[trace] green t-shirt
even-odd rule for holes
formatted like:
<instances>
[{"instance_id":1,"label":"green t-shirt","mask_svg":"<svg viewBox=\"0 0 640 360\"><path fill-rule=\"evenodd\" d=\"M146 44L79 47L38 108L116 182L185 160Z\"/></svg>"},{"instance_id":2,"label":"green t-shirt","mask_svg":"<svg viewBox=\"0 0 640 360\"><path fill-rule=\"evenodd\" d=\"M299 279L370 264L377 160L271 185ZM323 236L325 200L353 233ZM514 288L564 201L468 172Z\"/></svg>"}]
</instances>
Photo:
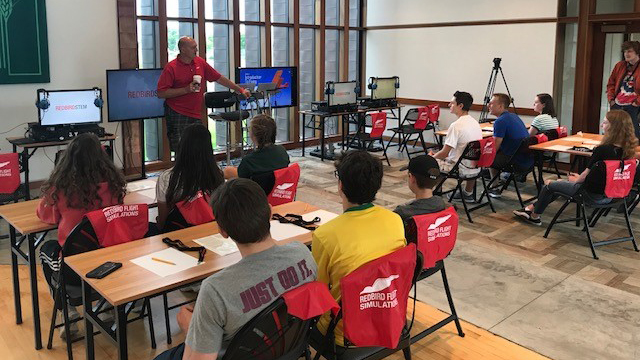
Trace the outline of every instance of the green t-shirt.
<instances>
[{"instance_id":1,"label":"green t-shirt","mask_svg":"<svg viewBox=\"0 0 640 360\"><path fill-rule=\"evenodd\" d=\"M250 178L255 175L264 173L287 167L290 161L286 150L280 145L269 145L261 149L257 149L243 158L238 168L238 176L242 178Z\"/></svg>"}]
</instances>

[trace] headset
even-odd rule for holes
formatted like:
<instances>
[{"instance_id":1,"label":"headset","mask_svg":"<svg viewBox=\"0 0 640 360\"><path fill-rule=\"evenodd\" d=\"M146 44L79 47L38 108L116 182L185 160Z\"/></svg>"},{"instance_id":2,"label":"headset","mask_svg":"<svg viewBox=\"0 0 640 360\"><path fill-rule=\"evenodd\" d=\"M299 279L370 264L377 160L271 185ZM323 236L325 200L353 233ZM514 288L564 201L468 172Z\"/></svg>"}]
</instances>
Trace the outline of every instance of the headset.
<instances>
[{"instance_id":1,"label":"headset","mask_svg":"<svg viewBox=\"0 0 640 360\"><path fill-rule=\"evenodd\" d=\"M101 95L101 91L98 87L94 87L93 89L96 97L94 101L94 105L99 108L102 108L104 103L104 102Z\"/></svg>"},{"instance_id":2,"label":"headset","mask_svg":"<svg viewBox=\"0 0 640 360\"><path fill-rule=\"evenodd\" d=\"M38 109L45 110L49 109L50 103L48 99L49 94L48 93L45 89L38 89L37 91L37 95L35 105ZM40 93L44 94L42 99L40 99Z\"/></svg>"},{"instance_id":3,"label":"headset","mask_svg":"<svg viewBox=\"0 0 640 360\"><path fill-rule=\"evenodd\" d=\"M335 93L335 87L333 86L334 82L332 81L328 81L330 82L326 82L326 86L325 91L324 90L325 95L330 95Z\"/></svg>"},{"instance_id":4,"label":"headset","mask_svg":"<svg viewBox=\"0 0 640 360\"><path fill-rule=\"evenodd\" d=\"M369 89L373 90L377 88L377 82L374 82L374 80L380 79L375 77L370 77L369 80L367 87ZM394 79L395 79L395 88L397 89L400 87L399 78L398 76L395 76L391 78Z\"/></svg>"}]
</instances>

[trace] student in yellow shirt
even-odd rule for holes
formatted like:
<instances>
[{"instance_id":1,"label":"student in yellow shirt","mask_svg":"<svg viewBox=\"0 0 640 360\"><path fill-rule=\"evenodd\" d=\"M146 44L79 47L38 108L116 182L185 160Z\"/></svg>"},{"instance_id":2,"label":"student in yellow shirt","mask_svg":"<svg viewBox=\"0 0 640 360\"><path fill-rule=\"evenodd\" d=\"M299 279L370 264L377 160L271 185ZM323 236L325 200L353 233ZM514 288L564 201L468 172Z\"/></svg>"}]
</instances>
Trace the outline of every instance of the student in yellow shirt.
<instances>
[{"instance_id":1,"label":"student in yellow shirt","mask_svg":"<svg viewBox=\"0 0 640 360\"><path fill-rule=\"evenodd\" d=\"M404 229L402 220L399 215L387 209L371 204L381 186L383 174L382 162L365 151L349 151L335 163L336 169L335 174L338 179L338 191L342 200L343 214L316 229L313 234L312 254L318 266L318 280L328 284L333 297L339 301L341 292L340 285L341 279L364 264L405 246ZM325 335L330 319L329 315L325 314L318 323L318 330ZM339 323L335 330L336 345L344 345L342 323Z\"/></svg>"}]
</instances>

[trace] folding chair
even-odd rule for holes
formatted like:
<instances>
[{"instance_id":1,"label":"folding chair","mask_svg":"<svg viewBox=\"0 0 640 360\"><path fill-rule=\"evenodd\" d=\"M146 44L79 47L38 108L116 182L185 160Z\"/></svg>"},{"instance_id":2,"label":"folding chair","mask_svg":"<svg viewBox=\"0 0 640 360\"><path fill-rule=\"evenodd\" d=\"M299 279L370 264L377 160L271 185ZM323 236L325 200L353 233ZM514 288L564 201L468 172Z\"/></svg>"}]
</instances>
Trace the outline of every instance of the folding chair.
<instances>
[{"instance_id":1,"label":"folding chair","mask_svg":"<svg viewBox=\"0 0 640 360\"><path fill-rule=\"evenodd\" d=\"M499 187L501 192L507 189L510 184L513 183L521 207L525 207L525 204L536 199L536 196L523 201L516 177L525 177L535 169L535 161L532 161L531 166L526 169L521 169L515 160L517 155L524 154L533 158L532 152L529 148L529 146L537 144L538 140L536 136L530 136L523 139L517 151L513 154L511 156L506 166L497 173L490 181L487 185L488 190ZM509 177L507 179L502 185L492 186L500 177L500 172L505 172L509 173ZM539 189L538 184L538 180L534 173L533 177L536 189Z\"/></svg>"},{"instance_id":2,"label":"folding chair","mask_svg":"<svg viewBox=\"0 0 640 360\"><path fill-rule=\"evenodd\" d=\"M199 191L194 198L185 200L179 202L172 208L167 216L164 227L161 231L166 232L174 231L214 221L215 219L210 205L209 204L210 196Z\"/></svg>"},{"instance_id":3,"label":"folding chair","mask_svg":"<svg viewBox=\"0 0 640 360\"><path fill-rule=\"evenodd\" d=\"M583 183L578 191L575 195L571 196L560 193L555 194L566 199L566 200L555 215L547 228L543 237L547 238L552 228L556 223L560 223L576 221L576 226L580 226L581 220L584 225L582 230L586 232L593 258L598 259L595 251L595 247L617 243L631 241L635 252L639 251L629 219L629 215L628 211L624 211L625 220L629 236L606 240L597 241L593 241L589 228L594 226L601 215L606 211L624 204L624 209L628 210L626 197L629 193L633 184L637 166L637 162L634 158L630 160L611 160L599 161L590 168L592 172L597 166L602 170L605 177L605 196L611 199L611 202L604 204L596 204L589 200L590 198L586 191ZM577 215L575 218L570 218L558 220L559 217L565 209L570 203L576 203ZM596 209L590 220L586 215L586 206Z\"/></svg>"},{"instance_id":4,"label":"folding chair","mask_svg":"<svg viewBox=\"0 0 640 360\"><path fill-rule=\"evenodd\" d=\"M409 326L407 326L406 312L409 293L416 280L417 270L422 268L421 258L417 254L415 244L409 245L363 265L341 279L341 311L333 315L325 336L310 337L310 344L317 352L314 360L318 360L321 355L330 360L338 359L347 360L381 359L402 349L406 360L411 360ZM344 332L345 347L335 345L334 330L341 320Z\"/></svg>"},{"instance_id":5,"label":"folding chair","mask_svg":"<svg viewBox=\"0 0 640 360\"><path fill-rule=\"evenodd\" d=\"M285 293L243 326L233 338L226 349L222 358L224 360L246 360L250 359L267 360L295 360L303 356L308 360L310 356L308 348L309 331L319 316L330 310L337 311L339 307L331 295L326 284L315 282L309 282Z\"/></svg>"},{"instance_id":6,"label":"folding chair","mask_svg":"<svg viewBox=\"0 0 640 360\"><path fill-rule=\"evenodd\" d=\"M437 139L435 133L439 118L439 107L436 105L430 105L425 107L416 108L408 110L400 127L388 129L393 132L393 134L386 147L396 146L392 144L393 140L396 135L398 136L398 142L399 152L405 151L409 159L415 154L423 152L427 154L429 149L439 146L439 144L425 142L424 137L424 131L433 130L433 136ZM408 148L408 143L414 140L414 148L419 140L423 149L418 151L410 152ZM412 135L416 135L416 137L412 139Z\"/></svg>"},{"instance_id":7,"label":"folding chair","mask_svg":"<svg viewBox=\"0 0 640 360\"><path fill-rule=\"evenodd\" d=\"M82 320L82 318L69 320L68 306L82 306L82 295L81 280L79 276L65 265L64 258L70 256L143 238L148 230L148 206L144 204L133 204L131 205L117 205L87 213L80 222L70 233L61 249L57 241L53 240L42 245L52 250L45 252L51 255L54 251L56 244L60 250L60 256L57 260L42 254L43 272L53 294L54 302L49 333L47 348L52 349L53 334L55 329L64 326L66 335L66 342L68 358L72 360L72 343L84 338L71 339L70 330L70 324ZM143 299L143 312L135 318L127 321L131 322L148 317L152 348L156 347L155 336L149 299ZM107 302L94 292L94 300L100 300L95 311L108 311L102 308ZM56 324L56 318L60 307L63 313L64 324ZM133 308L133 303L127 309L128 315Z\"/></svg>"},{"instance_id":8,"label":"folding chair","mask_svg":"<svg viewBox=\"0 0 640 360\"><path fill-rule=\"evenodd\" d=\"M557 152L546 153L544 152L540 152L540 156L536 157L536 161L542 161L540 168L543 169L543 172L554 174L560 179L561 175L557 165ZM553 129L536 135L538 139L538 144L543 143L547 141L558 139L558 135L559 131L557 129ZM544 164L547 163L547 170L544 170ZM566 130L564 132L566 135Z\"/></svg>"},{"instance_id":9,"label":"folding chair","mask_svg":"<svg viewBox=\"0 0 640 360\"><path fill-rule=\"evenodd\" d=\"M464 209L470 223L474 223L471 217L471 212L488 205L494 213L496 212L488 194L488 188L484 177L481 170L475 175L461 175L461 168L471 169L476 168L480 170L484 167L491 165L495 156L494 137L490 137L475 141L469 142L465 148L461 156L449 172L440 172L443 176L439 182L434 188L434 194L441 195L449 194L449 202L451 202L456 193L463 194L462 182L467 181L474 181L479 178L482 182L483 190L480 197L476 198L477 193L475 186L473 192L474 200L478 203L471 207L467 203L463 195L461 197ZM442 188L447 179L455 179L457 182L455 188L442 192ZM463 162L465 160L476 163L475 167L471 168ZM481 201L486 197L486 202Z\"/></svg>"},{"instance_id":10,"label":"folding chair","mask_svg":"<svg viewBox=\"0 0 640 360\"><path fill-rule=\"evenodd\" d=\"M252 180L260 185L267 195L268 201L270 205L275 206L294 201L296 194L300 176L300 166L296 163L292 163L288 167L276 170L271 172L255 175L251 178Z\"/></svg>"},{"instance_id":11,"label":"folding chair","mask_svg":"<svg viewBox=\"0 0 640 360\"><path fill-rule=\"evenodd\" d=\"M440 271L442 278L445 291L450 308L451 315L443 320L412 337L411 341L414 343L444 326L453 321L455 323L459 336L464 337L465 335L461 327L460 321L454 306L453 300L445 270L444 260L454 248L457 237L459 219L454 207L450 207L440 212L413 216L407 224L406 229L407 242L416 244L418 251L423 257L423 266L417 278L417 281L423 280Z\"/></svg>"},{"instance_id":12,"label":"folding chair","mask_svg":"<svg viewBox=\"0 0 640 360\"><path fill-rule=\"evenodd\" d=\"M383 133L386 129L387 117L387 113L380 111L382 112L373 113L369 115L371 119L372 128L370 133L362 132L355 133L348 145L348 149L354 141L357 142L357 147L369 151L373 151L371 147L375 142L379 142L382 148L385 160L390 165L383 139Z\"/></svg>"}]
</instances>

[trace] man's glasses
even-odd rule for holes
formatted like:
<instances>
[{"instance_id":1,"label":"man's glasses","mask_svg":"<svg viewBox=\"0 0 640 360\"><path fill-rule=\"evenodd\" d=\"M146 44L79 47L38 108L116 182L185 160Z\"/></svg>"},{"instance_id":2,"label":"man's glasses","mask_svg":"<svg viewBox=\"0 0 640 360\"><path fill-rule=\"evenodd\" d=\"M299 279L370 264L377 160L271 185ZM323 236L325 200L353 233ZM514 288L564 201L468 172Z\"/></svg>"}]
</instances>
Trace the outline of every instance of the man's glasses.
<instances>
[{"instance_id":1,"label":"man's glasses","mask_svg":"<svg viewBox=\"0 0 640 360\"><path fill-rule=\"evenodd\" d=\"M173 240L165 236L162 241L170 247L176 249L180 251L198 251L199 255L198 260L198 264L203 263L206 252L206 248L202 246L196 246L192 247L186 246L180 239Z\"/></svg>"}]
</instances>

